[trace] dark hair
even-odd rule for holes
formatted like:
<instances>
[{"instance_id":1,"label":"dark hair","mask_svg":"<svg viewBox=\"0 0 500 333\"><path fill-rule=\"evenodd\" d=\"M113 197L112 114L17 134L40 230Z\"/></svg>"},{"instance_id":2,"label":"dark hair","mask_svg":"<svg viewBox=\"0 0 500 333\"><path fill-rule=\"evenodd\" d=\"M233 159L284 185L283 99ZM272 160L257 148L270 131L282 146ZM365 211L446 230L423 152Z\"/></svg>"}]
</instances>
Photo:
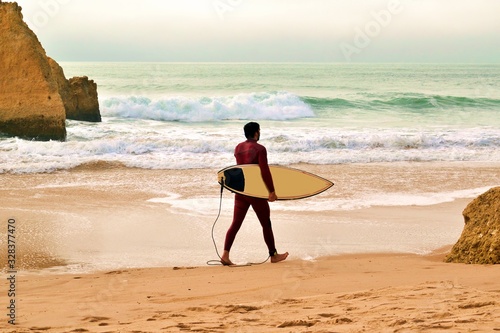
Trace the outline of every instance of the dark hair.
<instances>
[{"instance_id":1,"label":"dark hair","mask_svg":"<svg viewBox=\"0 0 500 333\"><path fill-rule=\"evenodd\" d=\"M249 122L244 126L244 130L245 136L247 139L251 139L254 137L255 133L259 131L260 130L260 126L258 123L254 122Z\"/></svg>"}]
</instances>

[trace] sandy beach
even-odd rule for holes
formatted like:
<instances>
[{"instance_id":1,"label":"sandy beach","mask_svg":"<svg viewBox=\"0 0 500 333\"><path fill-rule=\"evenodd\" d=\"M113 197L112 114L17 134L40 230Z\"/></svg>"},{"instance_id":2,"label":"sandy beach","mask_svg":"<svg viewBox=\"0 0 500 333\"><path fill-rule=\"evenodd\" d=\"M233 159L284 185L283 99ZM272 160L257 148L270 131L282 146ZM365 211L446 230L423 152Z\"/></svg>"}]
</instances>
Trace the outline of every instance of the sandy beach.
<instances>
[{"instance_id":1,"label":"sandy beach","mask_svg":"<svg viewBox=\"0 0 500 333\"><path fill-rule=\"evenodd\" d=\"M217 213L218 191L214 170L142 170L104 163L98 163L49 174L2 175L0 215L5 226L9 218L16 220L16 326L9 325L7 314L0 323L1 332L401 332L491 332L500 329L497 298L500 288L500 271L498 267L443 263L443 259L463 228L462 211L471 199L464 195L435 204L344 206L358 202L361 195L411 193L419 200L435 193L455 193L495 185L500 178L498 165L479 163L419 163L340 165L329 166L303 165L299 167L333 180L336 186L313 200L276 205L272 215L279 249L290 251L290 260L280 263L238 267L207 266L205 262L216 257L209 231ZM265 250L258 226L249 215L235 243L233 258L237 262L257 261ZM219 245L231 216L232 194L225 193L220 225L215 236ZM8 314L8 284L4 283L1 302ZM7 263L7 244L2 241L1 254L2 263ZM297 211L297 207L312 207L309 211ZM328 204L328 209L315 208Z\"/></svg>"},{"instance_id":2,"label":"sandy beach","mask_svg":"<svg viewBox=\"0 0 500 333\"><path fill-rule=\"evenodd\" d=\"M14 328L2 321L0 328L5 332L272 332L436 332L444 330L448 332L491 332L500 330L500 317L497 298L500 291L500 271L497 267L442 263L441 253L431 256L387 254L352 255L324 258L315 262L293 261L249 267L179 267L121 270L82 275L31 275L19 277L18 324Z\"/></svg>"}]
</instances>

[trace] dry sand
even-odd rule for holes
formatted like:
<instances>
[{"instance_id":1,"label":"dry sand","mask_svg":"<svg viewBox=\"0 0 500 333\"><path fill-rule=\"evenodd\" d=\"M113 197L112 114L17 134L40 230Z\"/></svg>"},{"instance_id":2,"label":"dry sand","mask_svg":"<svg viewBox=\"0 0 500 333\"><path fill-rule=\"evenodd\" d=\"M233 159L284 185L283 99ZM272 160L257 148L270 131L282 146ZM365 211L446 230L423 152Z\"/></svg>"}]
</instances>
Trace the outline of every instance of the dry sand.
<instances>
[{"instance_id":1,"label":"dry sand","mask_svg":"<svg viewBox=\"0 0 500 333\"><path fill-rule=\"evenodd\" d=\"M387 254L352 255L324 258L315 262L295 261L246 267L183 267L122 270L83 275L30 275L19 277L18 320L16 327L9 326L4 319L0 327L5 332L280 332L486 332L500 331L500 306L497 299L500 293L500 267L442 263L442 254L430 256Z\"/></svg>"},{"instance_id":2,"label":"dry sand","mask_svg":"<svg viewBox=\"0 0 500 333\"><path fill-rule=\"evenodd\" d=\"M217 184L211 185L215 170L191 172L138 170L103 164L89 166L53 174L25 175L2 175L0 193L2 227L9 217L16 217L19 224L19 271L16 276L16 327L8 323L8 274L4 274L0 305L4 310L0 324L0 332L395 332L500 332L500 267L443 263L448 246L431 255L367 253L322 257L314 261L292 259L281 263L239 267L188 265L105 270L91 273L71 273L63 271L68 259L52 255L68 249L55 247L63 239L75 245L82 257L91 261L96 246L104 253L121 250L120 240L126 244L141 236L136 229L126 229L124 221L147 217L152 221L164 218L165 205L148 202L150 198L162 195L165 188L182 196L201 196L208 191L217 191ZM323 194L328 198L356 198L356 191L391 191L396 187L406 191L453 191L499 184L499 165L461 164L425 164L336 166L302 166L336 181L336 190ZM367 220L385 217L407 223L421 223L422 229L441 221L462 223L460 212L469 200L461 199L453 202L430 206L386 207L317 213L309 213L307 217L321 221L332 217ZM63 233L68 218L95 222L91 227L92 237L86 239L81 233ZM142 250L154 247L154 234L163 242L167 236L158 224L142 223L140 230L150 241ZM113 226L118 239L106 239L105 220ZM6 263L5 230L1 230L2 239L0 259ZM187 219L178 228L187 226L190 216L180 210L175 217ZM62 275L46 268L62 265ZM209 243L206 229L199 238ZM278 214L277 220L288 218L287 212ZM208 229L214 216L206 216ZM191 190L193 182L205 185ZM276 230L284 235L282 223ZM116 216L117 222L109 221L109 216ZM291 233L281 239L295 236Z\"/></svg>"}]
</instances>

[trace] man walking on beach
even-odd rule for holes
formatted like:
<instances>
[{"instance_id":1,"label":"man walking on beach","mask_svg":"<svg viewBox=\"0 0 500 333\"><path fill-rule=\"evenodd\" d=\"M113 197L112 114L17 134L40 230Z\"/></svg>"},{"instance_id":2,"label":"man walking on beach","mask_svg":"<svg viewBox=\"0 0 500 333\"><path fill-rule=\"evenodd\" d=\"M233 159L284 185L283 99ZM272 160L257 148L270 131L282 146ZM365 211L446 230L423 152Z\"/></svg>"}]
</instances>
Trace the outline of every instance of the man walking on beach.
<instances>
[{"instance_id":1,"label":"man walking on beach","mask_svg":"<svg viewBox=\"0 0 500 333\"><path fill-rule=\"evenodd\" d=\"M231 225L227 232L224 247L224 251L220 262L225 265L232 265L229 254L232 245L250 206L253 208L262 226L264 237L272 263L276 263L284 260L288 257L288 252L279 255L275 247L274 237L271 224L269 202L274 202L277 198L275 191L272 177L267 160L267 152L265 147L257 143L260 138L260 125L255 122L249 122L244 127L244 132L247 140L237 145L234 154L238 165L243 164L259 164L262 177L269 193L268 199L263 199L250 197L238 194L235 194L235 198L233 220Z\"/></svg>"}]
</instances>

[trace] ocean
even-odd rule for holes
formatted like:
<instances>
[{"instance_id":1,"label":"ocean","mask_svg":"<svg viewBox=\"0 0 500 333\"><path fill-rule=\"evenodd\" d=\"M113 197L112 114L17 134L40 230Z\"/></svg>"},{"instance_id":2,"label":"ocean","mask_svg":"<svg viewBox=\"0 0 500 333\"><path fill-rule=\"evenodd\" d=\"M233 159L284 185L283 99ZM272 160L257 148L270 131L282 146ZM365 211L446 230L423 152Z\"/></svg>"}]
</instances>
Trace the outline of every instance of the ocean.
<instances>
[{"instance_id":1,"label":"ocean","mask_svg":"<svg viewBox=\"0 0 500 333\"><path fill-rule=\"evenodd\" d=\"M36 173L67 169L97 161L115 162L131 167L158 169L216 168L234 164L233 150L236 143L244 139L242 128L248 120L261 123L262 135L261 141L268 149L270 163L285 165L300 163L329 164L417 161L469 161L500 162L500 65L442 64L361 64L281 63L61 63L67 77L87 75L98 84L99 101L103 122L98 124L67 120L67 142L38 142L5 137L0 139L0 173Z\"/></svg>"}]
</instances>

